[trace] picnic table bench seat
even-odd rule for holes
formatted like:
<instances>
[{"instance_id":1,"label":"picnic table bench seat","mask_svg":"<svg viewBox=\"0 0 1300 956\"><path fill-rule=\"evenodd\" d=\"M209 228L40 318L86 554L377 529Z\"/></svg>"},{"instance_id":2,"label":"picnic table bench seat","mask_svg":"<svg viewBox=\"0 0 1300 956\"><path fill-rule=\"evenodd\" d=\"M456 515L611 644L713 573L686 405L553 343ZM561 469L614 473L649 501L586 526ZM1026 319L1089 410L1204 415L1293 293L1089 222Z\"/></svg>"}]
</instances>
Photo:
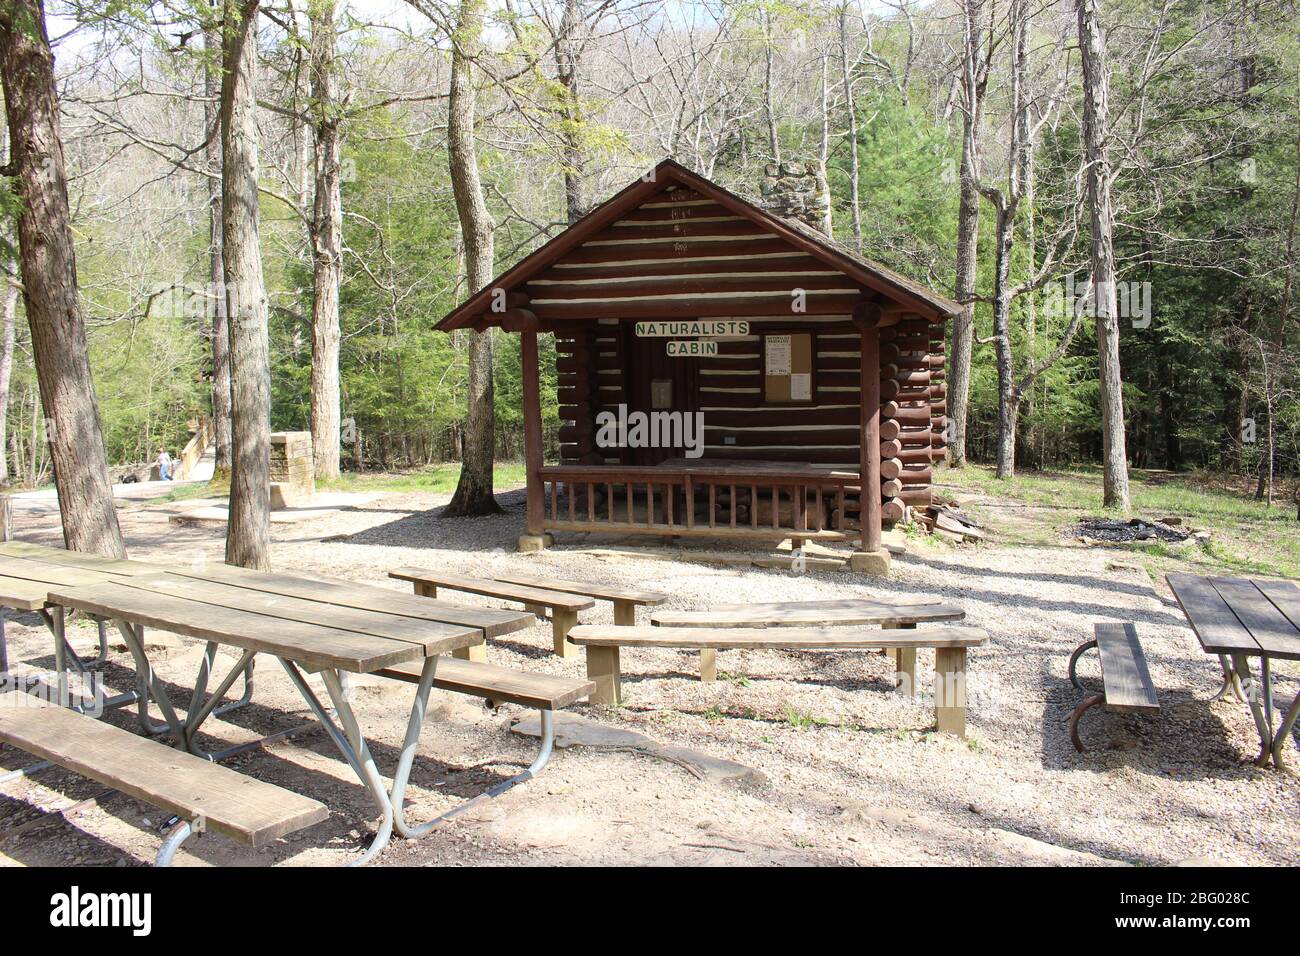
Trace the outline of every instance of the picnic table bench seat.
<instances>
[{"instance_id":1,"label":"picnic table bench seat","mask_svg":"<svg viewBox=\"0 0 1300 956\"><path fill-rule=\"evenodd\" d=\"M1068 667L1068 677L1076 688L1083 689L1077 678L1077 663L1082 654L1095 647L1098 651L1103 683L1103 692L1089 696L1074 709L1068 719L1071 739L1078 752L1086 751L1078 732L1079 719L1092 707L1102 703L1108 711L1127 713L1157 713L1160 708L1157 694L1134 623L1097 622L1094 626L1094 638L1079 646L1071 656Z\"/></svg>"},{"instance_id":2,"label":"picnic table bench seat","mask_svg":"<svg viewBox=\"0 0 1300 956\"><path fill-rule=\"evenodd\" d=\"M922 623L964 620L965 612L961 607L926 598L901 601L883 601L870 599L844 598L839 599L779 602L726 603L695 610L661 610L650 615L652 624L664 627L746 628L765 627L876 625L886 629L911 629ZM883 648L894 660L898 685L907 688L916 686L916 646L903 645ZM716 649L702 647L700 657L701 676L710 681L716 673Z\"/></svg>"},{"instance_id":3,"label":"picnic table bench seat","mask_svg":"<svg viewBox=\"0 0 1300 956\"><path fill-rule=\"evenodd\" d=\"M210 830L260 848L286 835L327 819L328 810L322 803L80 713L15 690L0 696L0 740L182 818L182 822L168 837L156 856L156 865L168 865L177 849L191 833Z\"/></svg>"},{"instance_id":4,"label":"picnic table bench seat","mask_svg":"<svg viewBox=\"0 0 1300 956\"><path fill-rule=\"evenodd\" d=\"M636 606L656 606L665 602L669 596L658 592L520 574L503 574L489 579L411 567L400 567L389 572L390 577L413 582L417 595L436 598L439 587L519 603L543 620L547 609L551 614L554 653L562 657L574 657L578 651L566 638L571 628L577 624L579 612L593 607L596 599L612 601L616 624L630 625L635 623ZM477 645L456 656L481 662L486 660L485 645Z\"/></svg>"},{"instance_id":5,"label":"picnic table bench seat","mask_svg":"<svg viewBox=\"0 0 1300 956\"><path fill-rule=\"evenodd\" d=\"M635 611L638 606L655 607L667 602L670 596L662 592L553 578L518 573L494 574L495 580L516 584L543 588L548 590L587 596L596 600L610 601L612 605L615 625L630 626L635 625Z\"/></svg>"},{"instance_id":6,"label":"picnic table bench seat","mask_svg":"<svg viewBox=\"0 0 1300 956\"><path fill-rule=\"evenodd\" d=\"M452 657L441 657L438 663L433 682L435 688L480 697L495 704L506 702L547 711L563 708L588 696L596 687L592 681L547 674L515 670L483 662L463 660ZM376 672L381 676L413 683L419 681L422 665L418 662L409 662L392 666Z\"/></svg>"},{"instance_id":7,"label":"picnic table bench seat","mask_svg":"<svg viewBox=\"0 0 1300 956\"><path fill-rule=\"evenodd\" d=\"M716 650L743 649L900 649L935 648L935 683L936 714L939 731L965 736L965 674L967 649L988 642L988 633L980 628L952 627L917 629L889 629L842 627L795 628L709 627L615 627L580 624L570 632L569 640L586 648L588 677L596 683L591 702L616 706L621 700L620 647L693 648ZM716 673L702 672L702 680L714 680Z\"/></svg>"}]
</instances>

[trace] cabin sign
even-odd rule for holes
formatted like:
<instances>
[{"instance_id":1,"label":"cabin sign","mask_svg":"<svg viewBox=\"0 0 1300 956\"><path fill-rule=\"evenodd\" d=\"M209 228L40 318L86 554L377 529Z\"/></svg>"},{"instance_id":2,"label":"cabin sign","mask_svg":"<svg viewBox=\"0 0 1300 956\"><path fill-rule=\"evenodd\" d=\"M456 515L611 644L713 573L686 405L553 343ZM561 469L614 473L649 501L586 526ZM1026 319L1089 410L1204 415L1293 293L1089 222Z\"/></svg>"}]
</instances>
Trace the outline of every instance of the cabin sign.
<instances>
[{"instance_id":1,"label":"cabin sign","mask_svg":"<svg viewBox=\"0 0 1300 956\"><path fill-rule=\"evenodd\" d=\"M749 322L744 320L682 320L678 321L645 321L635 323L635 332L638 337L715 337L748 336L750 327Z\"/></svg>"},{"instance_id":2,"label":"cabin sign","mask_svg":"<svg viewBox=\"0 0 1300 956\"><path fill-rule=\"evenodd\" d=\"M718 343L714 340L705 340L694 339L690 340L671 340L666 343L666 354L670 357L714 357L718 355Z\"/></svg>"}]
</instances>

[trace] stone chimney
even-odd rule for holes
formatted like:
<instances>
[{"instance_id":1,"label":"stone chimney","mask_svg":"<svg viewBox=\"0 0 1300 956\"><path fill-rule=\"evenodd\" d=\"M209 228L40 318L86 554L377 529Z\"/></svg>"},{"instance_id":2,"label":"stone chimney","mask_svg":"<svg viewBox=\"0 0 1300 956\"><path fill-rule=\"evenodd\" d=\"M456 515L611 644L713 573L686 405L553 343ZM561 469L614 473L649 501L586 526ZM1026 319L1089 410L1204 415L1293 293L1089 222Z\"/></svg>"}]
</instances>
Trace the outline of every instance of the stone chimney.
<instances>
[{"instance_id":1,"label":"stone chimney","mask_svg":"<svg viewBox=\"0 0 1300 956\"><path fill-rule=\"evenodd\" d=\"M829 186L822 180L813 164L783 162L766 166L764 180L761 186L762 204L770 212L781 217L799 220L829 236L830 220Z\"/></svg>"}]
</instances>

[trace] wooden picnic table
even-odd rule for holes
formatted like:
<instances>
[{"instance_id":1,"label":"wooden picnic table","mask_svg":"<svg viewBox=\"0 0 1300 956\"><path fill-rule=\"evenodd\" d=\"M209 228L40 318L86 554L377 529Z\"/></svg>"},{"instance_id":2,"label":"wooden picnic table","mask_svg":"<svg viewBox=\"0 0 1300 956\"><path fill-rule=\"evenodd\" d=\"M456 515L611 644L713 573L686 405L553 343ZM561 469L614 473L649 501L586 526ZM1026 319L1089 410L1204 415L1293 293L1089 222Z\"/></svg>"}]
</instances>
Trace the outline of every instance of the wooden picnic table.
<instances>
[{"instance_id":1,"label":"wooden picnic table","mask_svg":"<svg viewBox=\"0 0 1300 956\"><path fill-rule=\"evenodd\" d=\"M159 572L165 569L138 562L122 561L91 555L76 555L66 551L12 540L0 546L0 688L17 684L10 672L6 634L6 610L37 613L54 638L55 667L61 700L66 700L70 669L79 674L86 683L87 698L78 705L78 709L95 713L139 702L141 726L148 731L144 695L139 688L108 698L104 698L97 670L108 660L108 643L105 622L98 621L98 654L92 659L82 659L57 629L48 595L50 587L93 584L126 576ZM249 692L251 673L246 675L245 692ZM245 703L246 699L228 706L233 707Z\"/></svg>"},{"instance_id":2,"label":"wooden picnic table","mask_svg":"<svg viewBox=\"0 0 1300 956\"><path fill-rule=\"evenodd\" d=\"M421 836L429 828L406 823L402 798L412 765L439 656L484 641L485 632L499 633L531 626L530 613L471 608L332 579L260 572L220 565L167 569L27 545L0 545L0 561L9 558L104 573L130 566L131 573L106 573L101 578L47 586L46 605L56 636L62 638L66 608L115 623L133 656L146 696L161 712L166 725L148 728L154 732L169 731L188 751L205 756L195 741L201 727L235 681L259 653L274 655L374 800L382 818L377 835L358 864L366 862L385 846L394 830L407 837ZM347 673L373 673L399 664L421 668L405 737L390 789L378 772L345 689ZM146 626L206 641L206 649L184 717L180 717L149 663L143 637ZM208 694L216 649L225 644L242 652L236 664ZM307 683L304 672L319 673L338 718L336 722Z\"/></svg>"},{"instance_id":3,"label":"wooden picnic table","mask_svg":"<svg viewBox=\"0 0 1300 956\"><path fill-rule=\"evenodd\" d=\"M1275 732L1271 661L1275 659L1300 660L1300 590L1293 581L1170 573L1166 579L1205 652L1217 655L1225 678L1216 700L1232 691L1249 705L1261 742L1261 752L1255 763L1266 767L1271 760L1277 768L1283 767L1282 750L1300 714L1300 692L1296 696ZM1254 681L1249 664L1252 657L1260 658L1260 683Z\"/></svg>"}]
</instances>

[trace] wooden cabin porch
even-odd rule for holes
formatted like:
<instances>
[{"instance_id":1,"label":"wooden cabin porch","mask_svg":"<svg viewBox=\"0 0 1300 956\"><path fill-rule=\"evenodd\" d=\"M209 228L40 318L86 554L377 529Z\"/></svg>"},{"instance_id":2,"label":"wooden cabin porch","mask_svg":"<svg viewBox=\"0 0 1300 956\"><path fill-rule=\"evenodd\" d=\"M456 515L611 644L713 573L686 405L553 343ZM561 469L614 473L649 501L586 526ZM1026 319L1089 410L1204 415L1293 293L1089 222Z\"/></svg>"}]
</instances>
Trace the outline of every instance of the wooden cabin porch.
<instances>
[{"instance_id":1,"label":"wooden cabin porch","mask_svg":"<svg viewBox=\"0 0 1300 956\"><path fill-rule=\"evenodd\" d=\"M765 539L804 541L843 541L860 534L856 502L861 484L858 472L779 463L673 459L656 466L568 465L543 466L538 472L543 494L542 531L708 537L722 540Z\"/></svg>"}]
</instances>

